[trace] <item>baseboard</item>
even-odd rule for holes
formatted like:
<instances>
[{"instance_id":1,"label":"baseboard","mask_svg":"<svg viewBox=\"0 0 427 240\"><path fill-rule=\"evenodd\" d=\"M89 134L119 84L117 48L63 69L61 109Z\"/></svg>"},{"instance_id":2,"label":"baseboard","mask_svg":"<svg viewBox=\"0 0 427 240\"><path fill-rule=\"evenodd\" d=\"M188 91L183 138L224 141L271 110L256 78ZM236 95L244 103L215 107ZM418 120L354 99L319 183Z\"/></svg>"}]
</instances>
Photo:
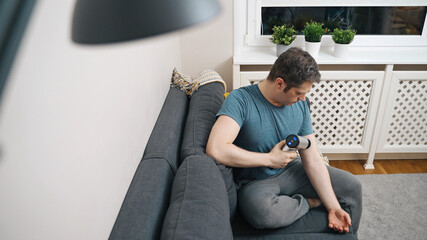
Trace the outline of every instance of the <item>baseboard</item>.
<instances>
[{"instance_id":1,"label":"baseboard","mask_svg":"<svg viewBox=\"0 0 427 240\"><path fill-rule=\"evenodd\" d=\"M368 158L368 154L364 154L346 153L323 153L323 155L327 156L329 160L365 160Z\"/></svg>"},{"instance_id":2,"label":"baseboard","mask_svg":"<svg viewBox=\"0 0 427 240\"><path fill-rule=\"evenodd\" d=\"M422 159L427 160L427 153L379 153L375 154L375 160L392 160L403 159L401 160L408 159ZM368 156L368 154L346 153L323 153L323 155L327 156L329 160L367 160Z\"/></svg>"}]
</instances>

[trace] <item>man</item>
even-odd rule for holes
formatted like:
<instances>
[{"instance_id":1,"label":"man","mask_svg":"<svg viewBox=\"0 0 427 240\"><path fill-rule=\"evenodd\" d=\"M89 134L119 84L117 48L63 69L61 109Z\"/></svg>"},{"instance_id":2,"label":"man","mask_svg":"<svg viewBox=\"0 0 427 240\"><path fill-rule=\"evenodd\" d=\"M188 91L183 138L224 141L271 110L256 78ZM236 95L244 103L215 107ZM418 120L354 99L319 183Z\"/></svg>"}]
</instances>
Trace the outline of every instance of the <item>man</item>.
<instances>
[{"instance_id":1,"label":"man","mask_svg":"<svg viewBox=\"0 0 427 240\"><path fill-rule=\"evenodd\" d=\"M274 64L267 78L258 84L240 88L230 93L217 115L217 120L211 131L207 145L207 154L214 157L223 165L234 167L234 175L240 188L238 192L238 203L241 213L250 224L257 228L275 228L289 225L307 213L310 209L318 206L322 203L328 211L329 228L339 232L348 232L351 225L356 234L361 214L361 186L357 179L349 173L332 167L327 167L320 156L313 133L308 105L305 101L305 97L312 87L313 83L320 81L320 74L315 60L306 52L297 48L291 48L280 56ZM282 151L286 137L290 134L294 134L308 138L311 142L311 147L305 150L299 150L300 157L293 151ZM347 206L351 209L353 220L341 207L340 203Z\"/></svg>"}]
</instances>

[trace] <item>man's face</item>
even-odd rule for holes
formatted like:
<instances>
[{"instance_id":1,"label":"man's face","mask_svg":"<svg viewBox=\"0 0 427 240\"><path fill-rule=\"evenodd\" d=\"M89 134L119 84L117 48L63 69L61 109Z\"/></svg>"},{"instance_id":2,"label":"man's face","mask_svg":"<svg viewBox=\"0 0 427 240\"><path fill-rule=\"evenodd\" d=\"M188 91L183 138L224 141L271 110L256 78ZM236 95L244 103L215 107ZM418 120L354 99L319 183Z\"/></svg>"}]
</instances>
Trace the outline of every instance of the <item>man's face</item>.
<instances>
[{"instance_id":1,"label":"man's face","mask_svg":"<svg viewBox=\"0 0 427 240\"><path fill-rule=\"evenodd\" d=\"M283 93L280 99L280 102L284 105L289 106L299 101L300 100L305 101L306 94L310 91L313 85L313 83L309 82L305 82L298 87L294 87Z\"/></svg>"}]
</instances>

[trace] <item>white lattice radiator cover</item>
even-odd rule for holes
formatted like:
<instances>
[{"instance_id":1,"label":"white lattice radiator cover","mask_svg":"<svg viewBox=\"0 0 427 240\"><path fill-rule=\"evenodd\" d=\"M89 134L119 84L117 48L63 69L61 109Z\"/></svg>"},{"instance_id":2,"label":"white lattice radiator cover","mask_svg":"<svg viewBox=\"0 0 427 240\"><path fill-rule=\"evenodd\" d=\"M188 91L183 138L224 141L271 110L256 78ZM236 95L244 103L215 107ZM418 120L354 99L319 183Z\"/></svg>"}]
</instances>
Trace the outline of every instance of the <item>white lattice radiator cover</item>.
<instances>
[{"instance_id":1,"label":"white lattice radiator cover","mask_svg":"<svg viewBox=\"0 0 427 240\"><path fill-rule=\"evenodd\" d=\"M315 134L319 143L324 146L329 145L333 146L340 145L344 145L353 146L362 144L363 134L365 127L365 121L367 117L368 104L370 99L372 87L371 81L324 81L315 85L311 91L310 97L311 101L312 120Z\"/></svg>"},{"instance_id":2,"label":"white lattice radiator cover","mask_svg":"<svg viewBox=\"0 0 427 240\"><path fill-rule=\"evenodd\" d=\"M383 139L379 139L381 143L378 147L378 152L388 152L392 151L399 152L427 152L427 74L421 74L402 72L398 72L393 75L393 83L391 87L394 93L390 96L386 113L385 120L383 123Z\"/></svg>"},{"instance_id":3,"label":"white lattice radiator cover","mask_svg":"<svg viewBox=\"0 0 427 240\"><path fill-rule=\"evenodd\" d=\"M375 120L375 110L378 104L378 95L375 91L374 85L381 83L383 76L383 72L365 72L356 74L350 72L340 72L328 73L322 72L322 81L319 83L315 83L308 95L311 103L311 114L314 133L318 142L320 149L325 152L352 152L367 153L369 150L369 144L374 122L368 119ZM331 79L332 77L340 79ZM374 97L376 101L373 101Z\"/></svg>"},{"instance_id":4,"label":"white lattice radiator cover","mask_svg":"<svg viewBox=\"0 0 427 240\"><path fill-rule=\"evenodd\" d=\"M387 145L427 145L427 120L426 122L427 110L426 106L427 100L427 81L399 81L399 86L397 92L397 96L395 99L395 106L393 107L389 129L386 139Z\"/></svg>"}]
</instances>

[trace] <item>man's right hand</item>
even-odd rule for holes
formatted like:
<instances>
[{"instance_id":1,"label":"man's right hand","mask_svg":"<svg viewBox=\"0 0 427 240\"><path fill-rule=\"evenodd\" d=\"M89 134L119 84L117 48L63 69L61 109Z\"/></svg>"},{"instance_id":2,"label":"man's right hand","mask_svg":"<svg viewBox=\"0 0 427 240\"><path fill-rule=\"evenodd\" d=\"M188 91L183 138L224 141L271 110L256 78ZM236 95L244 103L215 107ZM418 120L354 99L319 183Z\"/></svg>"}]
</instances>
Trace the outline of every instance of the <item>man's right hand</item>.
<instances>
[{"instance_id":1,"label":"man's right hand","mask_svg":"<svg viewBox=\"0 0 427 240\"><path fill-rule=\"evenodd\" d=\"M270 159L269 157L270 163L269 161L268 167L273 168L282 168L286 166L292 160L297 157L297 155L296 151L283 151L282 149L285 144L286 144L286 140L283 140L274 146L274 147L269 153Z\"/></svg>"},{"instance_id":2,"label":"man's right hand","mask_svg":"<svg viewBox=\"0 0 427 240\"><path fill-rule=\"evenodd\" d=\"M288 164L293 159L297 156L296 152L285 152L280 149L285 145L285 140L278 143L269 153L248 151L233 144L240 130L239 124L232 118L228 116L221 115L217 120L212 128L207 144L206 151L208 155L213 157L220 163L226 166L244 168L259 167L282 168Z\"/></svg>"}]
</instances>

